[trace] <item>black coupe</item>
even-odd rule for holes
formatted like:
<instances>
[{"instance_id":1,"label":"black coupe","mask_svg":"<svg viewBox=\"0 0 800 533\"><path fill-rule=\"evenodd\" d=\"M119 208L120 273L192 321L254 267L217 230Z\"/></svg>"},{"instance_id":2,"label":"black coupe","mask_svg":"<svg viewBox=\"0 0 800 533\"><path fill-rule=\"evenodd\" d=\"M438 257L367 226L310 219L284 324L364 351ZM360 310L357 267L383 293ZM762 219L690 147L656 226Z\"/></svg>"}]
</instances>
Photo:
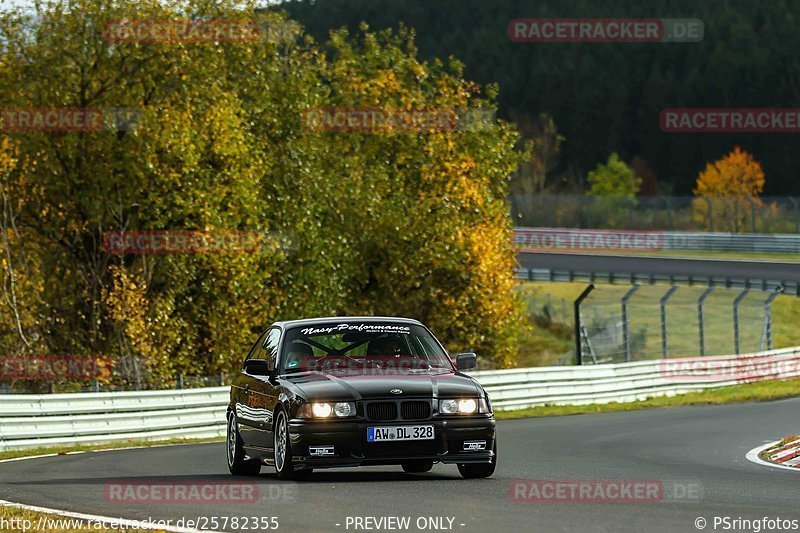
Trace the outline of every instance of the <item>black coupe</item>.
<instances>
[{"instance_id":1,"label":"black coupe","mask_svg":"<svg viewBox=\"0 0 800 533\"><path fill-rule=\"evenodd\" d=\"M234 475L257 475L264 464L275 467L279 479L307 478L313 469L366 465L401 465L406 472L427 472L435 462L455 464L465 478L489 477L494 472L497 456L495 425L490 399L478 382L459 371L475 367L475 353L458 354L454 365L443 346L423 324L412 319L376 317L336 317L277 322L268 328L253 345L231 387L227 435L227 462Z\"/></svg>"}]
</instances>

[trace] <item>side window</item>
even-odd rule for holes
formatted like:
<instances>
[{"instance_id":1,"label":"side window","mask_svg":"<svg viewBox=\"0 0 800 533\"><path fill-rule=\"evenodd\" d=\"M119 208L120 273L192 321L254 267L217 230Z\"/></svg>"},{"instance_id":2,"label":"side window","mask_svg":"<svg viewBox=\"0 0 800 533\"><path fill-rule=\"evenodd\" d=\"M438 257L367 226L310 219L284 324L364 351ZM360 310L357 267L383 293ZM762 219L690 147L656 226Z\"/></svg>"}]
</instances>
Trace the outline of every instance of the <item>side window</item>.
<instances>
[{"instance_id":1,"label":"side window","mask_svg":"<svg viewBox=\"0 0 800 533\"><path fill-rule=\"evenodd\" d=\"M253 359L264 359L263 348L265 342L267 337L272 330L270 329L263 333L252 347L249 352L245 360L245 361Z\"/></svg>"},{"instance_id":2,"label":"side window","mask_svg":"<svg viewBox=\"0 0 800 533\"><path fill-rule=\"evenodd\" d=\"M274 369L276 364L281 335L281 331L277 327L269 330L264 346L265 350L264 358L268 361L270 369Z\"/></svg>"}]
</instances>

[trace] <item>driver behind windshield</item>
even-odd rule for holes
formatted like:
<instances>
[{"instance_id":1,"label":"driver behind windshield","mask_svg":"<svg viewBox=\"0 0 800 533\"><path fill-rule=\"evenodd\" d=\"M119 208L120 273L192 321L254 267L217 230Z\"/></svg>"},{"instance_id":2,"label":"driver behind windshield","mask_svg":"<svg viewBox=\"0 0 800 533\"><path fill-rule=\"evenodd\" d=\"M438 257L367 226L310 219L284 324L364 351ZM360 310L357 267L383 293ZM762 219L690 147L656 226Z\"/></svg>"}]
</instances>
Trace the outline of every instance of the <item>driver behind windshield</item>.
<instances>
[{"instance_id":1,"label":"driver behind windshield","mask_svg":"<svg viewBox=\"0 0 800 533\"><path fill-rule=\"evenodd\" d=\"M312 347L307 344L296 341L288 344L285 369L296 369L309 366L307 362L312 360L311 367L313 369L314 361L314 356Z\"/></svg>"},{"instance_id":2,"label":"driver behind windshield","mask_svg":"<svg viewBox=\"0 0 800 533\"><path fill-rule=\"evenodd\" d=\"M373 340L369 343L366 354L368 357L377 356L396 356L407 355L399 338L392 336L388 336Z\"/></svg>"}]
</instances>

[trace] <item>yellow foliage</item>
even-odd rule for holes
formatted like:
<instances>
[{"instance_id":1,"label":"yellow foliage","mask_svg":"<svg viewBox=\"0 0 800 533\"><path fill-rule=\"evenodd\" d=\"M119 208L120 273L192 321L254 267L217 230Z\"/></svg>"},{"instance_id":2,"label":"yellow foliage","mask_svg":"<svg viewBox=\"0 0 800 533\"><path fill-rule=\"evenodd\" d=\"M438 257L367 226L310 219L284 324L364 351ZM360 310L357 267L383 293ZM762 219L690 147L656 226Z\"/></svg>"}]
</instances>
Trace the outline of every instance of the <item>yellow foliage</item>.
<instances>
[{"instance_id":1,"label":"yellow foliage","mask_svg":"<svg viewBox=\"0 0 800 533\"><path fill-rule=\"evenodd\" d=\"M752 227L747 223L752 221L753 210L762 204L758 197L764 189L765 175L759 163L746 151L737 146L734 150L719 160L708 164L698 177L694 193L698 198L693 201L693 217L696 221L705 224L706 228L713 231L724 231L741 232Z\"/></svg>"},{"instance_id":2,"label":"yellow foliage","mask_svg":"<svg viewBox=\"0 0 800 533\"><path fill-rule=\"evenodd\" d=\"M705 170L698 176L696 189L692 192L697 196L716 197L736 196L741 197L756 197L762 193L765 182L764 173L759 163L746 151L737 146L733 151L714 163L708 163Z\"/></svg>"}]
</instances>

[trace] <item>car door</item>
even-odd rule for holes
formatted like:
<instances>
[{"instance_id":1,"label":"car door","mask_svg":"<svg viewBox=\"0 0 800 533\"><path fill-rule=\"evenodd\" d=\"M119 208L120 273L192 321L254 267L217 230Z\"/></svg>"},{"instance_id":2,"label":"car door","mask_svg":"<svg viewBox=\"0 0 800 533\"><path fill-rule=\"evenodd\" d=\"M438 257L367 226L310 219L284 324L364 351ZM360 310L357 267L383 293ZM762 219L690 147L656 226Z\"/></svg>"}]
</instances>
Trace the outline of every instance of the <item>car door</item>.
<instances>
[{"instance_id":1,"label":"car door","mask_svg":"<svg viewBox=\"0 0 800 533\"><path fill-rule=\"evenodd\" d=\"M263 383L254 373L248 372L247 368L248 362L259 361L266 361L264 346L269 335L275 328L270 328L263 333L253 346L245 359L243 366L233 384L235 390L234 395L236 399L235 410L241 438L245 447L263 447L263 430L265 406L259 391Z\"/></svg>"},{"instance_id":2,"label":"car door","mask_svg":"<svg viewBox=\"0 0 800 533\"><path fill-rule=\"evenodd\" d=\"M248 426L241 433L246 447L259 449L269 452L273 447L272 419L277 399L277 388L273 383L271 375L261 371L257 372L249 369L248 363L263 363L270 371L274 371L277 358L277 352L281 335L281 330L275 326L267 330L246 359L239 382L242 387L241 418L241 424ZM263 454L268 457L269 453Z\"/></svg>"},{"instance_id":3,"label":"car door","mask_svg":"<svg viewBox=\"0 0 800 533\"><path fill-rule=\"evenodd\" d=\"M271 376L260 376L256 379L260 380L259 396L256 400L260 405L264 405L266 409L263 414L263 425L259 428L262 433L261 438L264 448L271 452L274 447L273 417L280 395L280 387L276 378L277 370L279 363L279 350L282 338L282 330L276 327L269 330L265 340L263 356L273 371Z\"/></svg>"}]
</instances>

